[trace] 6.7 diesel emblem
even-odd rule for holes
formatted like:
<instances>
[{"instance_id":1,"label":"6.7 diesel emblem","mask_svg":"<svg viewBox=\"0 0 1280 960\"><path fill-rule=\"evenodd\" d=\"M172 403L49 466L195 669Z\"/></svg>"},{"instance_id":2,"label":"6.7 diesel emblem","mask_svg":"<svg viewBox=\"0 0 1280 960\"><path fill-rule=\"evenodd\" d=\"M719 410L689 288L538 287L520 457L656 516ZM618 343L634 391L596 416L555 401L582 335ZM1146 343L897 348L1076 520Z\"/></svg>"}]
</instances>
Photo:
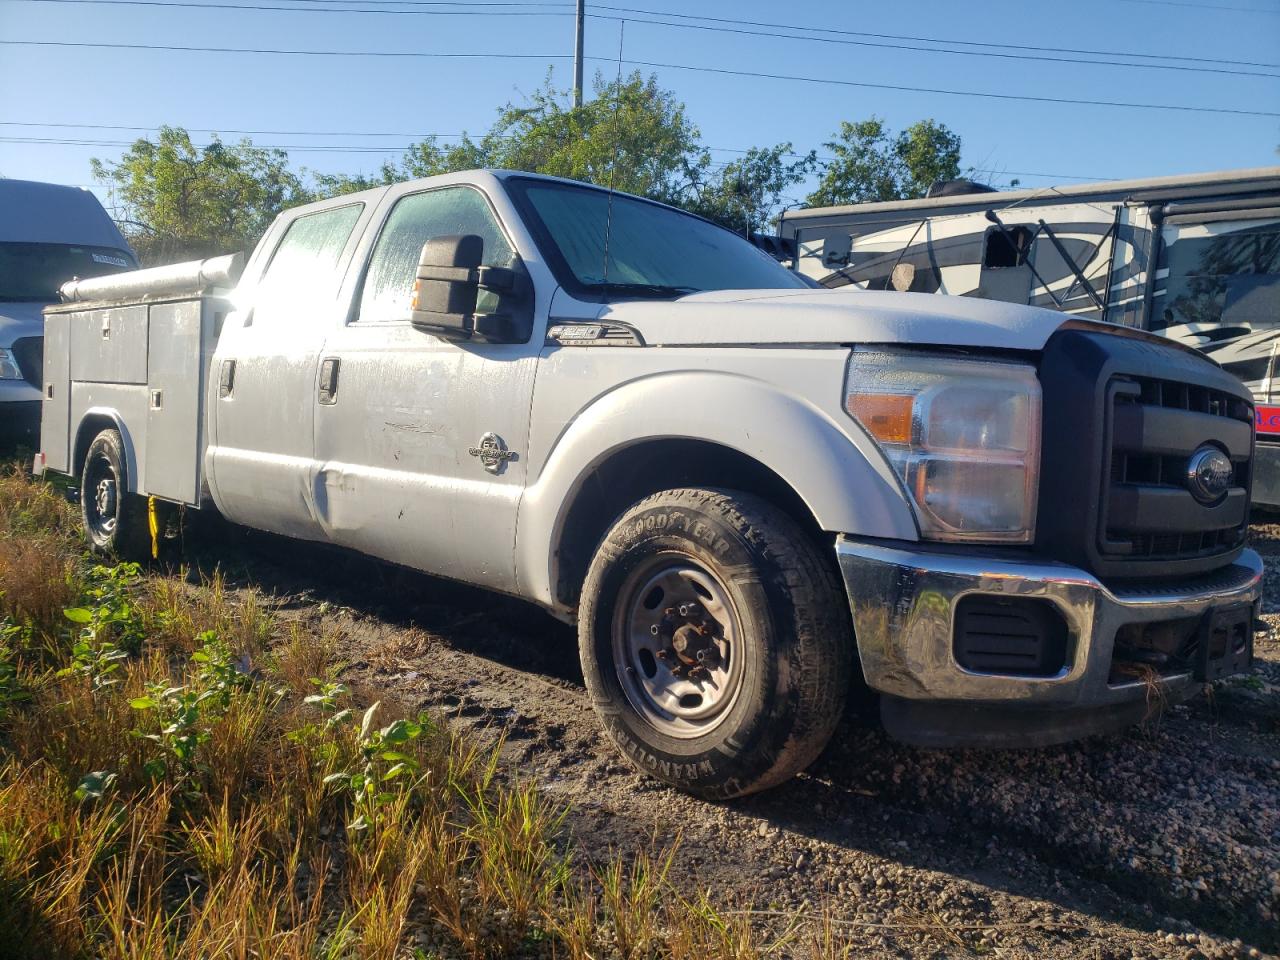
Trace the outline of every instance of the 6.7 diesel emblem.
<instances>
[{"instance_id":1,"label":"6.7 diesel emblem","mask_svg":"<svg viewBox=\"0 0 1280 960\"><path fill-rule=\"evenodd\" d=\"M486 471L496 475L501 473L507 462L518 460L518 454L508 450L502 438L491 432L485 434L481 439L478 446L469 448L468 452L471 456L479 458Z\"/></svg>"},{"instance_id":2,"label":"6.7 diesel emblem","mask_svg":"<svg viewBox=\"0 0 1280 960\"><path fill-rule=\"evenodd\" d=\"M1201 503L1206 505L1214 503L1227 493L1234 479L1234 469L1230 460L1225 453L1215 446L1205 445L1194 452L1188 462L1187 469L1187 485L1194 498Z\"/></svg>"}]
</instances>

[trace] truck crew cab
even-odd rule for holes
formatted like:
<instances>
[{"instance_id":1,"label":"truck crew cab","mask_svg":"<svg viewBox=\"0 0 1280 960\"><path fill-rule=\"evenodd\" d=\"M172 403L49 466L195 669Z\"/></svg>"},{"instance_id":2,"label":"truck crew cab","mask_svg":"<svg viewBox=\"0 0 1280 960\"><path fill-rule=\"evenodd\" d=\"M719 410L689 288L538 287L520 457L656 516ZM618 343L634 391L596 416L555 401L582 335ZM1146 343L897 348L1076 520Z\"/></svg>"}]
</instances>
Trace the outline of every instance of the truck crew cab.
<instances>
[{"instance_id":1,"label":"truck crew cab","mask_svg":"<svg viewBox=\"0 0 1280 960\"><path fill-rule=\"evenodd\" d=\"M235 523L340 546L527 599L578 625L586 688L609 735L636 766L701 797L726 798L767 788L804 769L822 750L852 692L876 691L888 731L918 744L1036 745L1138 722L1156 703L1182 701L1212 679L1249 668L1262 565L1245 544L1253 451L1253 404L1244 385L1199 353L1147 334L1020 305L883 292L819 290L730 232L670 207L572 182L510 172L475 171L404 183L296 208L279 216L242 270L232 258L72 284L46 313L45 411L38 467L79 476L87 534L99 550L147 551L147 498L219 510Z\"/></svg>"}]
</instances>

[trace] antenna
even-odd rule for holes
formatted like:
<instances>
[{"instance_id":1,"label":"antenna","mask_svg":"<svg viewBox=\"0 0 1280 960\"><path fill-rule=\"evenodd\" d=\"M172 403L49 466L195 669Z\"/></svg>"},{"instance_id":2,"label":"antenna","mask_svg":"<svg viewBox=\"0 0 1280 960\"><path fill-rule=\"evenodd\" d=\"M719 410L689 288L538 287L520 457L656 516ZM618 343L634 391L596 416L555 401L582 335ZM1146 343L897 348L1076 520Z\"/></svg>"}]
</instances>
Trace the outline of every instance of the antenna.
<instances>
[{"instance_id":1,"label":"antenna","mask_svg":"<svg viewBox=\"0 0 1280 960\"><path fill-rule=\"evenodd\" d=\"M611 233L615 177L619 148L619 140L618 121L620 109L623 54L626 20L620 20L619 44L614 99L613 131L614 135L613 152L610 169L606 226L604 243L602 284L607 284L609 267L609 250Z\"/></svg>"}]
</instances>

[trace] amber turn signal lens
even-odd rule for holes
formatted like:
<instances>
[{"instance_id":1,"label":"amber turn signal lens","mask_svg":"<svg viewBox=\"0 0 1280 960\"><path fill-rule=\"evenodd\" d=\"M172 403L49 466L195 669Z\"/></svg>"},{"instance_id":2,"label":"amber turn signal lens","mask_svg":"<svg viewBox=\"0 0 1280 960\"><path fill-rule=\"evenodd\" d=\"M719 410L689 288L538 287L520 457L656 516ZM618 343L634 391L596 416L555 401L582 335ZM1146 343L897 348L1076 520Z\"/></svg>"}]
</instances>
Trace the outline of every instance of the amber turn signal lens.
<instances>
[{"instance_id":1,"label":"amber turn signal lens","mask_svg":"<svg viewBox=\"0 0 1280 960\"><path fill-rule=\"evenodd\" d=\"M877 440L888 443L908 444L912 441L913 395L875 394L850 394L847 399L847 409Z\"/></svg>"},{"instance_id":2,"label":"amber turn signal lens","mask_svg":"<svg viewBox=\"0 0 1280 960\"><path fill-rule=\"evenodd\" d=\"M421 279L416 279L414 283L411 301L411 310L414 311L418 310L419 304L419 297L421 289Z\"/></svg>"}]
</instances>

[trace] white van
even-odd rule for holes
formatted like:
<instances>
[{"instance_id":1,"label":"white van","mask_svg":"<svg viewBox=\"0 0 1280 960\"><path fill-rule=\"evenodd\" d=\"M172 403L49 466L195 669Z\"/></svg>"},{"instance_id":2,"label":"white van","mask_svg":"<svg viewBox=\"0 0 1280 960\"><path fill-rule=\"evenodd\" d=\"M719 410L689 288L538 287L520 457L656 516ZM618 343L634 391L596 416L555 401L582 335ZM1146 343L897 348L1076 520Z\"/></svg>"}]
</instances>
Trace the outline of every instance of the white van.
<instances>
[{"instance_id":1,"label":"white van","mask_svg":"<svg viewBox=\"0 0 1280 960\"><path fill-rule=\"evenodd\" d=\"M47 183L0 178L0 444L35 439L39 430L44 322L41 312L45 305L58 302L58 287L72 278L87 278L135 268L138 263L123 237L96 197L86 189Z\"/></svg>"}]
</instances>

